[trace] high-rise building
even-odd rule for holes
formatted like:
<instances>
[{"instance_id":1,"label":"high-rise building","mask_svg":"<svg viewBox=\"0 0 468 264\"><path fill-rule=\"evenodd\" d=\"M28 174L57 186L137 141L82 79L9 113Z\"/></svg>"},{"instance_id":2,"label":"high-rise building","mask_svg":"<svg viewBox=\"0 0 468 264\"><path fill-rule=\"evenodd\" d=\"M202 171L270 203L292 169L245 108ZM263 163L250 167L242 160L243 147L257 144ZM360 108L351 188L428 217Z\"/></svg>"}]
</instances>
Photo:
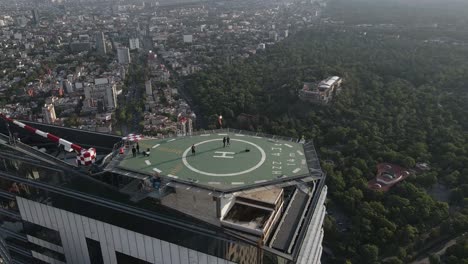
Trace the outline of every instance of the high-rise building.
<instances>
[{"instance_id":1,"label":"high-rise building","mask_svg":"<svg viewBox=\"0 0 468 264\"><path fill-rule=\"evenodd\" d=\"M48 124L52 124L54 123L56 119L56 115L54 105L52 104L45 104L42 109L42 114L44 118L44 123Z\"/></svg>"},{"instance_id":2,"label":"high-rise building","mask_svg":"<svg viewBox=\"0 0 468 264\"><path fill-rule=\"evenodd\" d=\"M39 13L37 9L33 9L31 10L32 16L32 20L33 24L39 24L40 22L40 18Z\"/></svg>"},{"instance_id":3,"label":"high-rise building","mask_svg":"<svg viewBox=\"0 0 468 264\"><path fill-rule=\"evenodd\" d=\"M186 43L192 43L193 41L193 35L183 35L183 42Z\"/></svg>"},{"instance_id":4,"label":"high-rise building","mask_svg":"<svg viewBox=\"0 0 468 264\"><path fill-rule=\"evenodd\" d=\"M118 50L117 51L118 61L120 64L127 64L131 63L130 53L129 48L124 47L120 47L116 49Z\"/></svg>"},{"instance_id":5,"label":"high-rise building","mask_svg":"<svg viewBox=\"0 0 468 264\"><path fill-rule=\"evenodd\" d=\"M122 80L125 80L126 78L126 70L125 66L120 66L120 76Z\"/></svg>"},{"instance_id":6,"label":"high-rise building","mask_svg":"<svg viewBox=\"0 0 468 264\"><path fill-rule=\"evenodd\" d=\"M68 79L64 80L64 84L66 92L69 93L73 93L74 91L73 83L74 81L74 76L73 74L69 74L68 76L67 74L67 78Z\"/></svg>"},{"instance_id":7,"label":"high-rise building","mask_svg":"<svg viewBox=\"0 0 468 264\"><path fill-rule=\"evenodd\" d=\"M153 94L152 85L151 80L147 80L145 83L145 88L147 97L148 96L152 96Z\"/></svg>"},{"instance_id":8,"label":"high-rise building","mask_svg":"<svg viewBox=\"0 0 468 264\"><path fill-rule=\"evenodd\" d=\"M105 55L107 52L105 41L104 33L102 32L98 32L96 35L96 48L97 52L101 55Z\"/></svg>"},{"instance_id":9,"label":"high-rise building","mask_svg":"<svg viewBox=\"0 0 468 264\"><path fill-rule=\"evenodd\" d=\"M28 122L28 124L61 137L75 140L74 144L91 146L97 149L98 160L91 168L75 165L72 153L59 158L54 155L60 149L54 144L43 144L46 153L30 146L44 143L44 138L11 124L8 128L0 120L0 161L0 198L3 206L0 210L0 253L6 260L13 259L13 263L72 263L80 264L101 263L169 263L268 264L292 263L311 264L320 263L326 193L325 178L311 142L297 143L296 139L265 135L236 130L222 130L198 133L194 132L191 136L159 139L149 138L139 139L140 153L134 158L131 149L136 136L122 137ZM9 144L8 134L16 134L23 139L21 144ZM223 149L223 137L230 139Z\"/></svg>"},{"instance_id":10,"label":"high-rise building","mask_svg":"<svg viewBox=\"0 0 468 264\"><path fill-rule=\"evenodd\" d=\"M84 87L85 98L84 103L84 107L89 108L94 108L99 107L102 102L103 110L111 110L117 108L117 97L116 84L110 81L106 78L99 78L95 80L94 85Z\"/></svg>"},{"instance_id":11,"label":"high-rise building","mask_svg":"<svg viewBox=\"0 0 468 264\"><path fill-rule=\"evenodd\" d=\"M140 43L138 38L130 38L129 40L129 44L130 50L140 49Z\"/></svg>"},{"instance_id":12,"label":"high-rise building","mask_svg":"<svg viewBox=\"0 0 468 264\"><path fill-rule=\"evenodd\" d=\"M275 31L270 31L269 34L269 39L274 41L278 41L278 33Z\"/></svg>"}]
</instances>

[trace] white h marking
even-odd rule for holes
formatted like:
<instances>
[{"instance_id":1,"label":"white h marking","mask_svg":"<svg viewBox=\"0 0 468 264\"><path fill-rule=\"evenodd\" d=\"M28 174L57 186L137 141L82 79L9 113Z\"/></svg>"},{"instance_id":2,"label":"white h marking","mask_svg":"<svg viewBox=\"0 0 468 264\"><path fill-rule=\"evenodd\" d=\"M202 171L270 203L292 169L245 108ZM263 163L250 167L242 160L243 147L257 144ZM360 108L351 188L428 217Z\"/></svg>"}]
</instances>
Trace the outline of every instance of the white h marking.
<instances>
[{"instance_id":1,"label":"white h marking","mask_svg":"<svg viewBox=\"0 0 468 264\"><path fill-rule=\"evenodd\" d=\"M220 155L216 155L212 157L217 158L235 158L232 156L227 156L229 153L229 155L233 155L236 153L234 152L225 152L217 151L214 153L218 154L222 154Z\"/></svg>"}]
</instances>

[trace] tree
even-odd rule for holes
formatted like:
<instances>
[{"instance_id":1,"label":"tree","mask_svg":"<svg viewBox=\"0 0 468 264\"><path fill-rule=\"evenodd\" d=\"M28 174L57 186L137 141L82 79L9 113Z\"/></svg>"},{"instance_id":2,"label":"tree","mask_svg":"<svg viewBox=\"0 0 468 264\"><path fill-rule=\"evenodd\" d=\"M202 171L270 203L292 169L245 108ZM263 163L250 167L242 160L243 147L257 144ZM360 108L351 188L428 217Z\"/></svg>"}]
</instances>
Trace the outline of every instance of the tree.
<instances>
[{"instance_id":1,"label":"tree","mask_svg":"<svg viewBox=\"0 0 468 264\"><path fill-rule=\"evenodd\" d=\"M362 262L360 263L369 263L369 264L373 263L377 263L377 262L379 255L379 251L378 247L372 244L365 244L360 247L360 252L359 250L361 260Z\"/></svg>"},{"instance_id":2,"label":"tree","mask_svg":"<svg viewBox=\"0 0 468 264\"><path fill-rule=\"evenodd\" d=\"M430 264L440 264L440 257L437 255L433 254L432 253L429 257Z\"/></svg>"},{"instance_id":3,"label":"tree","mask_svg":"<svg viewBox=\"0 0 468 264\"><path fill-rule=\"evenodd\" d=\"M68 127L79 127L81 124L81 122L79 118L76 114L72 114L72 115L64 120L64 125Z\"/></svg>"},{"instance_id":4,"label":"tree","mask_svg":"<svg viewBox=\"0 0 468 264\"><path fill-rule=\"evenodd\" d=\"M388 259L383 263L388 264L403 264L404 262L398 258L396 257L392 257Z\"/></svg>"},{"instance_id":5,"label":"tree","mask_svg":"<svg viewBox=\"0 0 468 264\"><path fill-rule=\"evenodd\" d=\"M410 30L398 33L412 35L396 39L387 39L378 34L362 35L362 28L347 27L346 33L334 25L304 30L253 58L239 61L231 66L212 65L186 79L193 101L208 120L209 128L215 128L218 114L222 114L230 127L248 129L287 136L304 135L318 146L322 169L326 172L330 199L343 210L352 222L350 235L337 240L332 246L342 263L349 256L366 254L388 257L400 248L410 251L406 246L421 241L420 237L442 223L440 234L460 232L467 225L464 217L468 212L461 207L468 195L462 185L468 183L468 136L468 105L466 101L466 78L468 71L467 46L437 45L437 53L444 56L435 56L435 47L423 41L431 36L419 38L421 32ZM418 162L429 162L432 171L419 174L395 185L387 192L375 192L367 188L368 181L375 177L375 166L383 162L396 163L411 169ZM298 100L297 93L304 81L313 80L318 81L335 74L344 77L344 90L328 105L315 105ZM450 209L462 212L449 217L448 205L434 200L424 189L439 181L457 191L452 192L457 205ZM360 245L371 245L382 249L376 253ZM358 255L352 262L363 263ZM333 239L329 232L325 239Z\"/></svg>"},{"instance_id":6,"label":"tree","mask_svg":"<svg viewBox=\"0 0 468 264\"><path fill-rule=\"evenodd\" d=\"M416 163L414 159L411 157L408 156L404 157L402 161L402 165L407 168L412 168L414 167Z\"/></svg>"},{"instance_id":7,"label":"tree","mask_svg":"<svg viewBox=\"0 0 468 264\"><path fill-rule=\"evenodd\" d=\"M406 244L412 242L416 237L418 233L418 229L410 225L407 225L403 227L399 233L400 235L401 241Z\"/></svg>"}]
</instances>

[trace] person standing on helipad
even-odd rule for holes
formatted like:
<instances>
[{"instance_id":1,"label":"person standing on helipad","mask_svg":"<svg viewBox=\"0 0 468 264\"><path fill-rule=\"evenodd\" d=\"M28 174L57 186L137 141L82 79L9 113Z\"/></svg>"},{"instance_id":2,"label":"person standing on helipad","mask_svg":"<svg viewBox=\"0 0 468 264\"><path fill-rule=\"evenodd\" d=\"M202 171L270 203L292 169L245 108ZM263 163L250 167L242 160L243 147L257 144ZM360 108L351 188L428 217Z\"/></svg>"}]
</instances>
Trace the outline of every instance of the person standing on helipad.
<instances>
[{"instance_id":1,"label":"person standing on helipad","mask_svg":"<svg viewBox=\"0 0 468 264\"><path fill-rule=\"evenodd\" d=\"M136 149L134 145L132 148L132 153L133 157L136 157Z\"/></svg>"},{"instance_id":2,"label":"person standing on helipad","mask_svg":"<svg viewBox=\"0 0 468 264\"><path fill-rule=\"evenodd\" d=\"M195 149L195 145L193 144L191 148L192 154L193 155L195 155L196 151Z\"/></svg>"},{"instance_id":3,"label":"person standing on helipad","mask_svg":"<svg viewBox=\"0 0 468 264\"><path fill-rule=\"evenodd\" d=\"M227 146L226 145L226 137L224 137L223 140L223 147Z\"/></svg>"}]
</instances>

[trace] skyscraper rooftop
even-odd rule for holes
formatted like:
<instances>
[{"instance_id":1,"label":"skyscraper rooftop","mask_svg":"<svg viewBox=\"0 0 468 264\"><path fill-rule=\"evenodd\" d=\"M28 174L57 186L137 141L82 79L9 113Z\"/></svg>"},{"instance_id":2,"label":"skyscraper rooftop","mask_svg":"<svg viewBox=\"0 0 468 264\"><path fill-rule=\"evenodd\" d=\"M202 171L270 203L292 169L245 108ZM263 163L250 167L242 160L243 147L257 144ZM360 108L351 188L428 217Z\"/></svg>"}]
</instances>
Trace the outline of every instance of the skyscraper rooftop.
<instances>
[{"instance_id":1,"label":"skyscraper rooftop","mask_svg":"<svg viewBox=\"0 0 468 264\"><path fill-rule=\"evenodd\" d=\"M122 137L28 122L30 125L68 139L83 146L96 148L98 160L92 167L76 166L74 154L60 152L57 146L40 137L13 125L0 125L1 149L0 158L5 165L0 172L0 181L6 193L10 193L16 209L6 212L17 220L3 221L0 229L10 230L11 222L41 226L56 233L61 243L39 245L53 252L47 257L68 263L91 263L89 259L100 256L108 259L105 263L160 263L190 263L209 263L214 260L218 263L319 263L323 233L321 227L325 211L326 186L312 142L230 129L198 132L190 136L169 138L144 138L138 142L140 153L132 153L134 142L122 141ZM33 244L45 238L30 236L24 238ZM67 214L68 221L57 220L56 214ZM101 235L95 236L90 228L94 228ZM224 145L223 138L229 138L229 144ZM168 246L155 249L157 243ZM6 246L11 243L7 235ZM134 262L121 262L124 258ZM77 247L76 242L86 246ZM77 231L68 234L68 229ZM192 145L196 150L192 156Z\"/></svg>"},{"instance_id":2,"label":"skyscraper rooftop","mask_svg":"<svg viewBox=\"0 0 468 264\"><path fill-rule=\"evenodd\" d=\"M116 167L108 166L107 169L120 172L124 170L130 172L129 176L139 178L156 173L169 177L177 181L185 182L198 185L205 188L219 190L241 189L259 185L269 184L280 181L303 178L315 174L318 178L321 174L319 168L315 168L317 160L316 156L311 157L305 148L309 146L297 142L297 138L263 137L255 133L240 131L236 133L225 131L210 131L191 136L159 139L143 139L139 141L140 152L149 151L150 155L142 155L132 156L131 147L127 145L125 153L114 159L118 161L111 164ZM229 137L230 142L222 142ZM195 154L190 150L195 146Z\"/></svg>"}]
</instances>

